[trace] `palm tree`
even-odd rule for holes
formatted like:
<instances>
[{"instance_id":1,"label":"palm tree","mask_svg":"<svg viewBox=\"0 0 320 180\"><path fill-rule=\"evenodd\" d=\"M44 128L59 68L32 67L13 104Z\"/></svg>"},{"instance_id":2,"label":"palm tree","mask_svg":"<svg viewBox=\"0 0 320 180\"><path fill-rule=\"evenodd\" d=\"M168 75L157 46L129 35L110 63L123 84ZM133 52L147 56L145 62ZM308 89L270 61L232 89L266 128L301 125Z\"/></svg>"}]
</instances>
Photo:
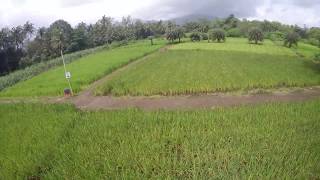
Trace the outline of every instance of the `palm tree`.
<instances>
[{"instance_id":1,"label":"palm tree","mask_svg":"<svg viewBox=\"0 0 320 180\"><path fill-rule=\"evenodd\" d=\"M249 42L255 41L253 42L256 44L258 44L259 40L261 43L264 39L264 36L262 31L258 28L254 27L256 28L252 28L249 32L249 38L248 36Z\"/></svg>"}]
</instances>

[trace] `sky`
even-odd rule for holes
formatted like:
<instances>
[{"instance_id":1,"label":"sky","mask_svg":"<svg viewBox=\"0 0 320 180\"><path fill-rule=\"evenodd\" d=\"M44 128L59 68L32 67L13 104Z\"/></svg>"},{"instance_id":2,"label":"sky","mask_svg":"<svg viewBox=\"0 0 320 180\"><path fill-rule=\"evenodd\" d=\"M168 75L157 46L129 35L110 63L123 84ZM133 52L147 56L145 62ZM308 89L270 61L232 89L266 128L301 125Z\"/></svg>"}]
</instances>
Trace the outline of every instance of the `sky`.
<instances>
[{"instance_id":1,"label":"sky","mask_svg":"<svg viewBox=\"0 0 320 180\"><path fill-rule=\"evenodd\" d=\"M197 15L207 15L211 17L225 17L230 14L234 14L240 18L264 20L265 19L275 21L279 21L288 24L297 24L301 26L306 25L309 27L315 26L320 27L320 0L1 0L0 11L0 27L10 27L23 24L27 21L29 21L38 27L43 26L47 26L58 19L63 19L74 25L80 22L94 23L104 15L113 17L117 20L124 16L130 15L134 18L139 18L145 20L165 20L194 14Z\"/></svg>"}]
</instances>

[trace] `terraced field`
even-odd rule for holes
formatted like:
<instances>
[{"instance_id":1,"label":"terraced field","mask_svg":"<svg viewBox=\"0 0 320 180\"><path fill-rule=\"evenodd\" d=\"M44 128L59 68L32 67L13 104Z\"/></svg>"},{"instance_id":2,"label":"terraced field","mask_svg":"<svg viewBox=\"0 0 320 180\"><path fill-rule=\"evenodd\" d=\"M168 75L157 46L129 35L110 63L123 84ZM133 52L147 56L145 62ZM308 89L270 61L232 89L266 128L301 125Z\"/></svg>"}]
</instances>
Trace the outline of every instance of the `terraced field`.
<instances>
[{"instance_id":1,"label":"terraced field","mask_svg":"<svg viewBox=\"0 0 320 180\"><path fill-rule=\"evenodd\" d=\"M228 39L226 43L208 43L204 42L196 43L191 42L175 45L165 52L159 52L154 54L135 66L129 68L121 73L116 75L110 80L96 89L96 95L108 95L110 94L118 96L128 95L137 96L164 95L197 94L201 93L224 92L255 89L260 88L266 89L284 87L300 87L320 85L320 68L309 59L298 57L291 49L275 45L270 41L265 41L263 45L256 45L248 44L246 39Z\"/></svg>"},{"instance_id":2,"label":"terraced field","mask_svg":"<svg viewBox=\"0 0 320 180\"><path fill-rule=\"evenodd\" d=\"M164 179L168 178L221 179L258 179L262 177L270 179L316 179L320 177L320 138L319 108L320 100L310 102L289 104L272 104L253 107L252 106L212 110L190 111L165 111L145 112L137 110L130 110L98 112L81 112L68 105L18 104L0 104L0 166L0 179L102 179L107 178L116 179L127 178L137 179L154 178Z\"/></svg>"},{"instance_id":3,"label":"terraced field","mask_svg":"<svg viewBox=\"0 0 320 180\"><path fill-rule=\"evenodd\" d=\"M72 86L75 93L77 93L86 88L93 82L101 78L116 69L142 57L155 51L165 45L166 41L156 41L155 45L151 46L149 41L139 41L139 42L130 44L130 45L117 48L111 50L107 50L84 57L72 63L67 65L67 69L72 73ZM0 97L15 97L56 96L63 95L63 90L69 86L64 76L64 70L62 66L48 71L23 82L17 84L0 92Z\"/></svg>"}]
</instances>

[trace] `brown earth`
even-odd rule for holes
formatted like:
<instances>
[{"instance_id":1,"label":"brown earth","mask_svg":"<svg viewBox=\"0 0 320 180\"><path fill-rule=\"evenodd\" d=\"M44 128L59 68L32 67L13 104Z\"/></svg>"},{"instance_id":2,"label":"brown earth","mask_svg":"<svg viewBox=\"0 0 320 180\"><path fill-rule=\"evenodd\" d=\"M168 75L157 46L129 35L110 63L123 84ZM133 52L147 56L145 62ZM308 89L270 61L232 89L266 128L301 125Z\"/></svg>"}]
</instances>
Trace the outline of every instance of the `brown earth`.
<instances>
[{"instance_id":1,"label":"brown earth","mask_svg":"<svg viewBox=\"0 0 320 180\"><path fill-rule=\"evenodd\" d=\"M180 110L197 109L210 109L220 107L229 107L245 105L254 105L266 103L277 102L300 102L320 98L320 87L313 87L297 91L287 92L277 92L265 94L231 95L218 94L191 96L158 97L124 97L98 96L96 97L89 94L83 94L72 99L71 98L71 102L75 104L78 108L88 110L111 110L129 108L140 108L146 110L156 110L160 109L171 110L182 109Z\"/></svg>"}]
</instances>

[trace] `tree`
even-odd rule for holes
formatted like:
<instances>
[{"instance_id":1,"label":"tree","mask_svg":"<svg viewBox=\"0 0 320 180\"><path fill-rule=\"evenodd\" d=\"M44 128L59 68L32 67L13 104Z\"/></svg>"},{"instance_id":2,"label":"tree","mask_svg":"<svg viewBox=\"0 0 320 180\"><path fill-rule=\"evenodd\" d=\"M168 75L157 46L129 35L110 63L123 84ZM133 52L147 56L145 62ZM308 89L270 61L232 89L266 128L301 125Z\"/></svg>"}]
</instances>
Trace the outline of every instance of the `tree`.
<instances>
[{"instance_id":1,"label":"tree","mask_svg":"<svg viewBox=\"0 0 320 180\"><path fill-rule=\"evenodd\" d=\"M320 28L311 28L308 34L309 38L312 38L317 40L318 42L318 47L320 47Z\"/></svg>"},{"instance_id":2,"label":"tree","mask_svg":"<svg viewBox=\"0 0 320 180\"><path fill-rule=\"evenodd\" d=\"M261 42L263 42L264 38L263 32L258 28L254 27L256 28L252 28L249 32L249 38L248 36L249 42L255 41L253 42L256 44L258 44L259 40Z\"/></svg>"},{"instance_id":3,"label":"tree","mask_svg":"<svg viewBox=\"0 0 320 180\"><path fill-rule=\"evenodd\" d=\"M225 34L224 30L220 29L215 29L209 32L209 36L210 40L220 42L218 43L222 42L220 41L225 42Z\"/></svg>"},{"instance_id":4,"label":"tree","mask_svg":"<svg viewBox=\"0 0 320 180\"><path fill-rule=\"evenodd\" d=\"M307 29L305 25L303 28L302 28L296 25L294 27L294 32L296 32L299 36L299 37L303 38L307 38Z\"/></svg>"},{"instance_id":5,"label":"tree","mask_svg":"<svg viewBox=\"0 0 320 180\"><path fill-rule=\"evenodd\" d=\"M172 23L174 22L169 21L167 25L166 32L166 39L172 42L172 43L178 38L177 33L176 27L177 28L176 24Z\"/></svg>"},{"instance_id":6,"label":"tree","mask_svg":"<svg viewBox=\"0 0 320 180\"><path fill-rule=\"evenodd\" d=\"M179 43L180 43L182 38L185 36L184 29L185 28L179 27L178 27L175 29L176 33L175 31L178 41L179 39Z\"/></svg>"},{"instance_id":7,"label":"tree","mask_svg":"<svg viewBox=\"0 0 320 180\"><path fill-rule=\"evenodd\" d=\"M299 35L295 32L290 32L286 34L284 41L284 46L286 46L290 48L293 46L291 45L296 45L297 47L299 39Z\"/></svg>"},{"instance_id":8,"label":"tree","mask_svg":"<svg viewBox=\"0 0 320 180\"><path fill-rule=\"evenodd\" d=\"M112 41L113 32L112 29L113 25L112 23L112 19L111 17L107 17L104 15L93 27L92 37L94 41L94 45L97 46L99 46L107 43L111 43Z\"/></svg>"},{"instance_id":9,"label":"tree","mask_svg":"<svg viewBox=\"0 0 320 180\"><path fill-rule=\"evenodd\" d=\"M56 57L57 56L60 54L60 49L67 50L71 43L73 29L69 23L63 20L57 20L49 26L47 34L50 42L50 53L52 57Z\"/></svg>"},{"instance_id":10,"label":"tree","mask_svg":"<svg viewBox=\"0 0 320 180\"><path fill-rule=\"evenodd\" d=\"M201 39L201 34L199 32L195 31L191 33L190 36L191 41L195 42L196 41L200 41Z\"/></svg>"},{"instance_id":11,"label":"tree","mask_svg":"<svg viewBox=\"0 0 320 180\"><path fill-rule=\"evenodd\" d=\"M137 39L144 39L148 37L149 36L153 35L152 31L151 30L148 25L144 23L140 20L137 20L135 23L134 28L135 26L135 35Z\"/></svg>"},{"instance_id":12,"label":"tree","mask_svg":"<svg viewBox=\"0 0 320 180\"><path fill-rule=\"evenodd\" d=\"M149 36L148 38L150 41L152 46L153 45L154 45L153 41L154 37L155 36Z\"/></svg>"},{"instance_id":13,"label":"tree","mask_svg":"<svg viewBox=\"0 0 320 180\"><path fill-rule=\"evenodd\" d=\"M88 42L88 33L87 26L86 24L82 22L83 23L79 23L75 28L72 33L71 42L70 46L68 47L67 51L72 52L80 50L83 50L89 47Z\"/></svg>"}]
</instances>

